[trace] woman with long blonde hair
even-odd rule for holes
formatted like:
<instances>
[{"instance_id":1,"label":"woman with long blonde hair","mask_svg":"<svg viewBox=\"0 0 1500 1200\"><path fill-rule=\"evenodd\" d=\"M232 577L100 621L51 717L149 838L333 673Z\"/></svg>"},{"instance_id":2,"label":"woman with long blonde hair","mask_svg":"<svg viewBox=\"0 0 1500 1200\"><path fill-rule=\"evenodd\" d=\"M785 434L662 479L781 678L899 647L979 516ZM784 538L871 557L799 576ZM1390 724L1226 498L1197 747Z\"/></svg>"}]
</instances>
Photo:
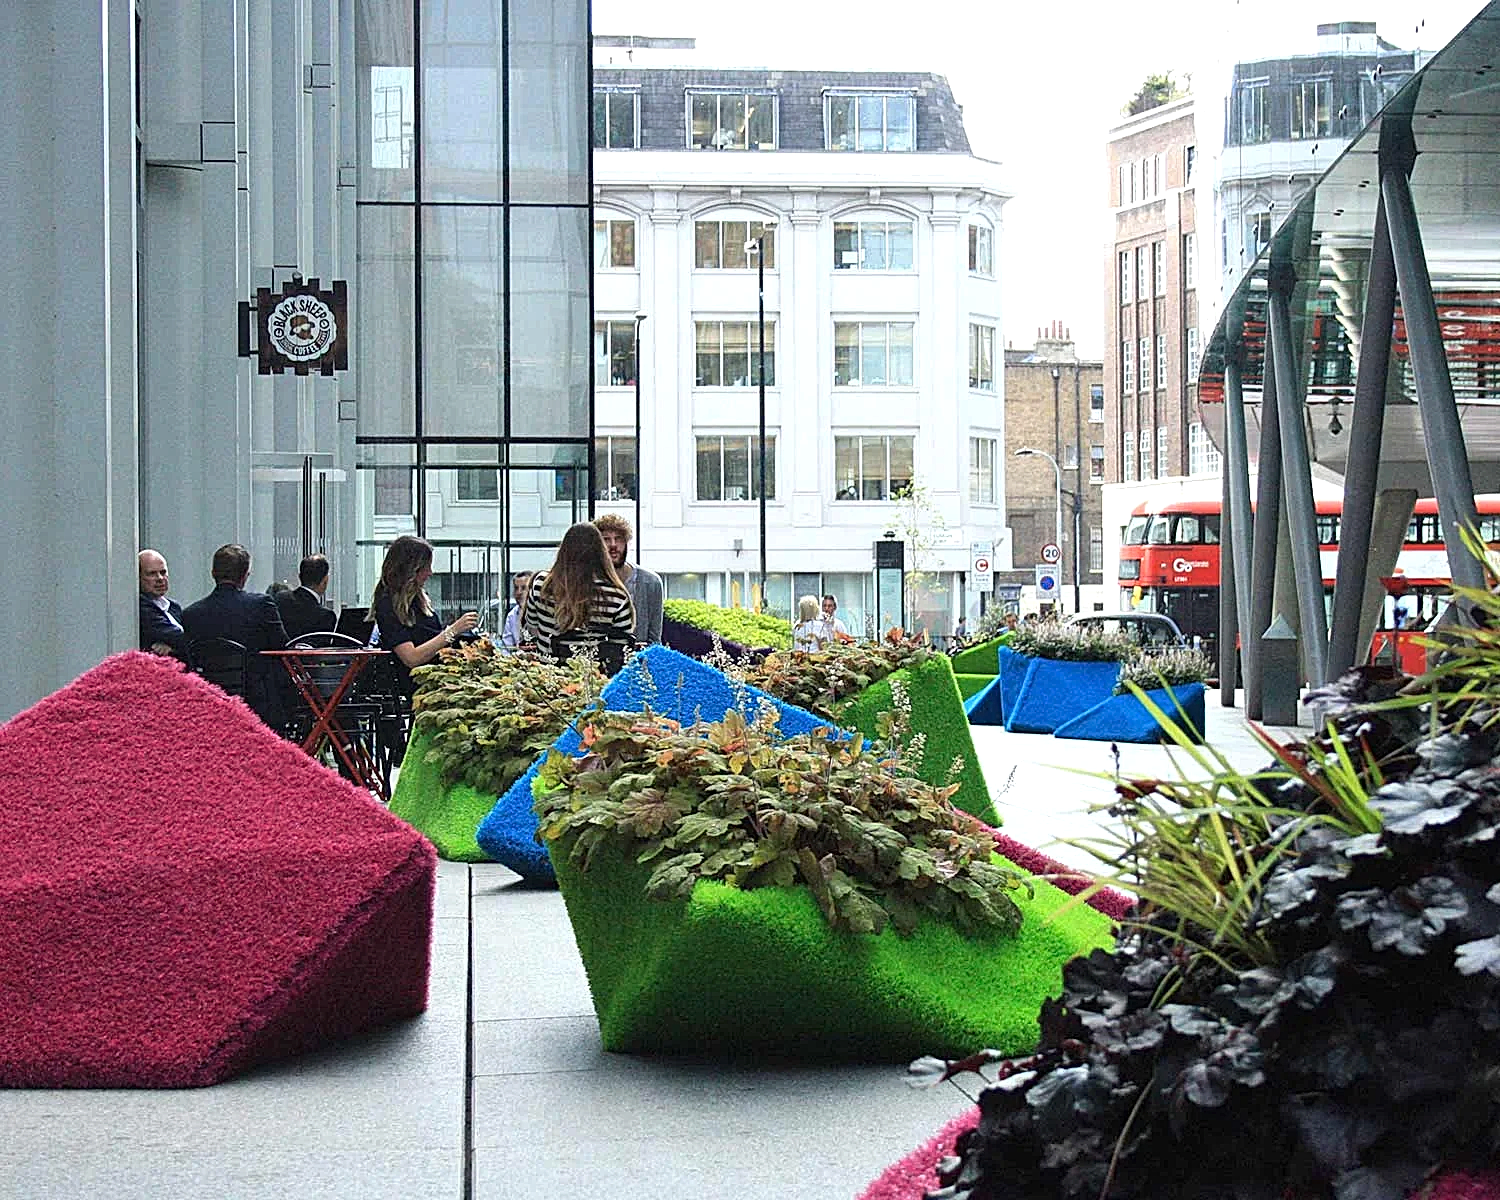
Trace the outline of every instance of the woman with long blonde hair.
<instances>
[{"instance_id":1,"label":"woman with long blonde hair","mask_svg":"<svg viewBox=\"0 0 1500 1200\"><path fill-rule=\"evenodd\" d=\"M542 652L558 658L564 640L571 649L580 644L598 646L606 641L621 642L631 640L634 624L634 611L629 592L616 573L599 530L588 521L571 525L562 538L552 567L533 576L523 615L523 627Z\"/></svg>"},{"instance_id":2,"label":"woman with long blonde hair","mask_svg":"<svg viewBox=\"0 0 1500 1200\"><path fill-rule=\"evenodd\" d=\"M381 648L391 651L396 661L398 683L408 697L412 691L411 668L431 662L444 647L452 645L457 636L473 629L478 623L477 612L466 612L450 625L442 626L423 587L432 573L433 547L424 539L410 535L402 535L394 540L387 550L368 616L379 628Z\"/></svg>"}]
</instances>

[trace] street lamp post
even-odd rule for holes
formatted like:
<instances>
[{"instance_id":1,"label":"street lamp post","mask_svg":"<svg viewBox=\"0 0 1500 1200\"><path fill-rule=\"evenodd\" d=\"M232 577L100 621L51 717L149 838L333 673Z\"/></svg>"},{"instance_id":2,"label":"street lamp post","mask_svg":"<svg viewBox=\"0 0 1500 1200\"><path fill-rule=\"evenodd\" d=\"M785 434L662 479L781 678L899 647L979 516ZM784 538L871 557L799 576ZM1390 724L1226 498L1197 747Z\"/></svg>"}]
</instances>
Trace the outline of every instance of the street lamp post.
<instances>
[{"instance_id":1,"label":"street lamp post","mask_svg":"<svg viewBox=\"0 0 1500 1200\"><path fill-rule=\"evenodd\" d=\"M1061 551L1062 536L1061 469L1055 457L1045 451L1028 447L1021 447L1014 452L1016 457L1036 456L1045 458L1053 467L1055 478L1055 543Z\"/></svg>"},{"instance_id":2,"label":"street lamp post","mask_svg":"<svg viewBox=\"0 0 1500 1200\"><path fill-rule=\"evenodd\" d=\"M767 559L766 392L767 383L765 365L765 239L774 227L774 220L763 221L761 235L745 243L746 254L755 254L757 262L758 286L758 393L759 433L757 467L757 485L759 508L759 611L766 609Z\"/></svg>"},{"instance_id":3,"label":"street lamp post","mask_svg":"<svg viewBox=\"0 0 1500 1200\"><path fill-rule=\"evenodd\" d=\"M643 459L642 450L642 374L643 360L641 336L642 325L648 315L644 310L635 312L634 352L635 356L635 478L634 482L635 522L634 536L636 564L641 564L642 522Z\"/></svg>"}]
</instances>

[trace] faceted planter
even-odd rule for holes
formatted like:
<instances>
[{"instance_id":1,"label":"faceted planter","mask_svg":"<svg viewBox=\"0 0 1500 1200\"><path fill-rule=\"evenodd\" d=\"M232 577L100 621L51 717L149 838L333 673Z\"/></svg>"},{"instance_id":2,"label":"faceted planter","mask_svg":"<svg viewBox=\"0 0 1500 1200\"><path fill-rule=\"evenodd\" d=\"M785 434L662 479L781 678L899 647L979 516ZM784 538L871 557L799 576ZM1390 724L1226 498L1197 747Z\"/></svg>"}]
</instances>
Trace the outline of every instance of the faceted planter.
<instances>
[{"instance_id":1,"label":"faceted planter","mask_svg":"<svg viewBox=\"0 0 1500 1200\"><path fill-rule=\"evenodd\" d=\"M964 703L965 713L971 725L979 725L1002 726L1004 722L1000 678L996 676L990 679L984 688L966 699Z\"/></svg>"},{"instance_id":2,"label":"faceted planter","mask_svg":"<svg viewBox=\"0 0 1500 1200\"><path fill-rule=\"evenodd\" d=\"M987 687L998 677L994 674L972 674L955 672L955 678L961 695L966 701Z\"/></svg>"},{"instance_id":3,"label":"faceted planter","mask_svg":"<svg viewBox=\"0 0 1500 1200\"><path fill-rule=\"evenodd\" d=\"M475 835L479 824L495 805L497 797L492 793L482 792L463 782L447 784L438 767L423 760L431 747L431 738L413 730L390 803L390 811L406 821L428 838L442 859L464 862L486 862L490 858L479 845Z\"/></svg>"},{"instance_id":4,"label":"faceted planter","mask_svg":"<svg viewBox=\"0 0 1500 1200\"><path fill-rule=\"evenodd\" d=\"M998 672L998 652L1002 644L1002 639L997 637L967 648L951 656L950 660L955 674L975 674L992 676Z\"/></svg>"},{"instance_id":5,"label":"faceted planter","mask_svg":"<svg viewBox=\"0 0 1500 1200\"><path fill-rule=\"evenodd\" d=\"M832 726L832 722L744 685L735 685L717 669L661 645L653 645L637 655L604 687L601 698L605 710L642 712L647 708L685 724L721 720L730 709L738 708L751 720L762 701L772 704L780 714L779 731L786 737ZM556 877L546 848L538 843L531 789L544 755L504 794L495 801L475 833L479 849L532 883L552 883ZM579 731L568 727L554 744L554 748L566 754L575 753L580 743Z\"/></svg>"},{"instance_id":6,"label":"faceted planter","mask_svg":"<svg viewBox=\"0 0 1500 1200\"><path fill-rule=\"evenodd\" d=\"M954 806L994 826L999 823L975 751L967 718L948 657L936 653L915 667L905 668L869 686L852 698L839 710L840 724L873 739L878 736L878 717L892 707L891 680L900 679L904 684L911 703L911 734L926 734L925 747L918 774L924 781L937 786L945 785L955 756L964 760L958 777L959 789L950 800Z\"/></svg>"},{"instance_id":7,"label":"faceted planter","mask_svg":"<svg viewBox=\"0 0 1500 1200\"><path fill-rule=\"evenodd\" d=\"M1036 658L1031 661L1014 703L1005 703L1005 728L1012 732L1048 733L1111 696L1120 671L1120 662L1083 662Z\"/></svg>"},{"instance_id":8,"label":"faceted planter","mask_svg":"<svg viewBox=\"0 0 1500 1200\"><path fill-rule=\"evenodd\" d=\"M597 851L586 874L568 860L569 838L555 847L557 875L589 981L604 1048L610 1051L731 1054L754 1053L800 1058L899 1062L925 1053L956 1057L986 1046L1017 1054L1035 1048L1041 1001L1060 992L1063 962L1113 941L1109 918L1040 880L1032 898L1014 892L1025 917L1018 935L966 937L943 921L925 918L911 937L845 933L831 929L805 887L741 890L721 883L699 882L687 900L658 901L643 892L650 870L614 844Z\"/></svg>"},{"instance_id":9,"label":"faceted planter","mask_svg":"<svg viewBox=\"0 0 1500 1200\"><path fill-rule=\"evenodd\" d=\"M1006 713L1013 711L1026 677L1027 672L1033 659L1029 656L1013 651L1007 646L1001 645L998 654L998 676L1000 684L1002 711Z\"/></svg>"},{"instance_id":10,"label":"faceted planter","mask_svg":"<svg viewBox=\"0 0 1500 1200\"><path fill-rule=\"evenodd\" d=\"M1055 729L1055 736L1063 738L1149 743L1167 741L1165 731L1142 701L1132 693L1114 695ZM1202 743L1206 717L1205 684L1193 683L1170 688L1150 689L1144 694L1195 743Z\"/></svg>"}]
</instances>

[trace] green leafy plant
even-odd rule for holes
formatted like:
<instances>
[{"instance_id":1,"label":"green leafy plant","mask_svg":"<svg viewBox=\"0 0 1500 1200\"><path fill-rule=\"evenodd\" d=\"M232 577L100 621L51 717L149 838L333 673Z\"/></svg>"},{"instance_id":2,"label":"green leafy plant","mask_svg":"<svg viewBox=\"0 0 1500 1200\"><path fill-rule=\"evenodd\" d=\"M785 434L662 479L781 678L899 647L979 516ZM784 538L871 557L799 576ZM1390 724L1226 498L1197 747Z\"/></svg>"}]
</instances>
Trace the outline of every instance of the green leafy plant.
<instances>
[{"instance_id":1,"label":"green leafy plant","mask_svg":"<svg viewBox=\"0 0 1500 1200\"><path fill-rule=\"evenodd\" d=\"M933 652L925 639L889 635L878 642L834 643L819 652L785 651L768 656L762 663L745 667L743 681L791 703L837 722L841 702L898 670L920 664Z\"/></svg>"},{"instance_id":2,"label":"green leafy plant","mask_svg":"<svg viewBox=\"0 0 1500 1200\"><path fill-rule=\"evenodd\" d=\"M719 635L720 637L747 647L782 649L791 645L791 623L781 617L737 608L725 608L698 600L670 599L664 602L664 616L672 620Z\"/></svg>"},{"instance_id":3,"label":"green leafy plant","mask_svg":"<svg viewBox=\"0 0 1500 1200\"><path fill-rule=\"evenodd\" d=\"M1204 682L1213 677L1216 672L1215 664L1201 651L1185 647L1172 647L1136 656L1123 662L1120 676L1114 690L1121 694L1129 693L1132 683L1144 691Z\"/></svg>"},{"instance_id":4,"label":"green leafy plant","mask_svg":"<svg viewBox=\"0 0 1500 1200\"><path fill-rule=\"evenodd\" d=\"M841 739L818 732L779 740L774 709L766 704L751 722L733 709L721 721L684 727L654 713L597 712L582 725L583 758L552 752L540 772L536 803L541 839L558 844L582 870L601 845L623 843L639 862L654 864L646 886L649 897L665 900L687 896L699 880L718 880L740 888L807 886L832 927L875 934L888 926L909 934L924 914L948 920L962 931L1018 929L1021 913L1007 892L1022 885L1018 873L993 861L993 842L987 829L947 803L956 786L934 787L911 775L890 745L867 750L861 739Z\"/></svg>"},{"instance_id":5,"label":"green leafy plant","mask_svg":"<svg viewBox=\"0 0 1500 1200\"><path fill-rule=\"evenodd\" d=\"M1042 621L1018 628L1009 643L1010 650L1027 656L1069 661L1129 661L1137 656L1139 650L1125 633L1106 629L1094 624L1065 624L1053 621Z\"/></svg>"},{"instance_id":6,"label":"green leafy plant","mask_svg":"<svg viewBox=\"0 0 1500 1200\"><path fill-rule=\"evenodd\" d=\"M414 730L431 741L424 760L439 767L446 782L462 781L483 792L503 793L581 712L596 703L605 681L593 663L579 657L565 665L530 653L501 652L486 639L444 651L434 663L413 669L417 689L413 698Z\"/></svg>"}]
</instances>

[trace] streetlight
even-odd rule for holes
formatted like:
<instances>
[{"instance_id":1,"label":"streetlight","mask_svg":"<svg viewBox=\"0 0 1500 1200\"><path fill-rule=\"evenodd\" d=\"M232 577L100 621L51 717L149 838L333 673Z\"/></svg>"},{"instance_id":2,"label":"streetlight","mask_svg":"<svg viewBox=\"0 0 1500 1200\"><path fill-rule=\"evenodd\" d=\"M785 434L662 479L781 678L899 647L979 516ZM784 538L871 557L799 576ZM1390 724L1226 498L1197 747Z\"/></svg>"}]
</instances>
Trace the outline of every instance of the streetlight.
<instances>
[{"instance_id":1,"label":"streetlight","mask_svg":"<svg viewBox=\"0 0 1500 1200\"><path fill-rule=\"evenodd\" d=\"M1021 447L1014 452L1016 457L1037 456L1045 458L1053 468L1055 476L1056 543L1060 552L1062 539L1061 469L1055 457L1044 451L1028 447Z\"/></svg>"},{"instance_id":2,"label":"streetlight","mask_svg":"<svg viewBox=\"0 0 1500 1200\"><path fill-rule=\"evenodd\" d=\"M767 569L766 390L765 351L765 261L764 244L767 236L774 231L775 219L766 219L761 226L761 235L745 243L746 254L755 254L758 271L758 318L759 334L758 357L758 389L759 431L757 481L759 505L759 610L764 612L766 605Z\"/></svg>"},{"instance_id":3,"label":"streetlight","mask_svg":"<svg viewBox=\"0 0 1500 1200\"><path fill-rule=\"evenodd\" d=\"M635 364L635 448L636 467L634 485L635 515L635 553L637 566L641 564L642 520L642 492L643 470L642 439L642 355L641 328L648 315L645 311L639 310L634 314L635 328L634 342Z\"/></svg>"}]
</instances>

